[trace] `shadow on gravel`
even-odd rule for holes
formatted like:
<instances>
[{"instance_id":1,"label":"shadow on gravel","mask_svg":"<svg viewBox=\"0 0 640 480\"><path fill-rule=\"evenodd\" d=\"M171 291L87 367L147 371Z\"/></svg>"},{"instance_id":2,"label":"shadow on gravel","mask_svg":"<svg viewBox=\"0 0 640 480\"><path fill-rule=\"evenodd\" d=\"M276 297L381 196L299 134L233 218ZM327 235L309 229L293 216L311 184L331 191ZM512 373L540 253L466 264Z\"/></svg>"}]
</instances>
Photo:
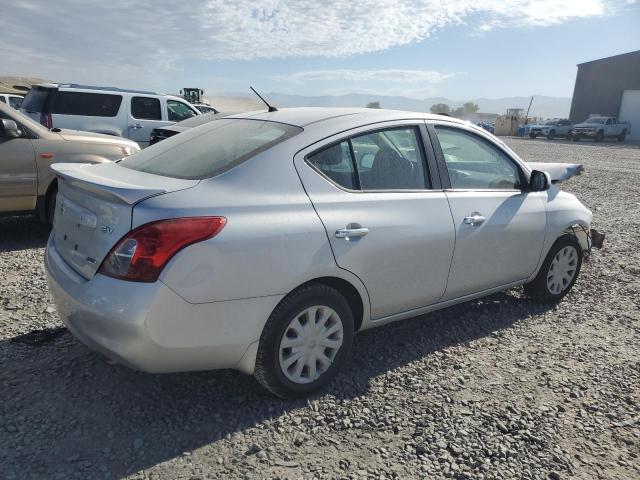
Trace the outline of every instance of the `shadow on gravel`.
<instances>
[{"instance_id":1,"label":"shadow on gravel","mask_svg":"<svg viewBox=\"0 0 640 480\"><path fill-rule=\"evenodd\" d=\"M22 216L0 217L0 252L6 252L45 247L50 231L50 227L41 223L35 216L31 215Z\"/></svg>"},{"instance_id":2,"label":"shadow on gravel","mask_svg":"<svg viewBox=\"0 0 640 480\"><path fill-rule=\"evenodd\" d=\"M68 332L49 343L35 347L0 340L0 388L2 395L0 406L0 430L4 427L4 453L0 453L4 478L50 478L120 478L169 460L297 408L306 406L306 401L283 401L266 394L250 376L228 371L157 375L143 374L108 362L79 343ZM338 377L327 393L341 400L367 394L370 379L454 345L462 344L481 337L500 335L500 331L533 314L544 312L546 307L534 305L511 291L449 308L442 311L368 331L356 336L350 370ZM238 450L234 455L241 463L245 451Z\"/></svg>"}]
</instances>

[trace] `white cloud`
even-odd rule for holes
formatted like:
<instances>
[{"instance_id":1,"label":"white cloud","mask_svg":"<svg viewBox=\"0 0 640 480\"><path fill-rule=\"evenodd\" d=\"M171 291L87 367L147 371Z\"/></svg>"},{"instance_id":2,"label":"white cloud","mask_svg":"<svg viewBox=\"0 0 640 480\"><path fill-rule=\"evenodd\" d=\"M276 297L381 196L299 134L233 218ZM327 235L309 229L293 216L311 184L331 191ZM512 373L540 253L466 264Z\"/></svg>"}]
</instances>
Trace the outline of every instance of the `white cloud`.
<instances>
[{"instance_id":1,"label":"white cloud","mask_svg":"<svg viewBox=\"0 0 640 480\"><path fill-rule=\"evenodd\" d=\"M597 0L458 0L406 0L402 1L376 0L353 1L319 0L192 0L185 2L170 0L111 0L104 2L79 0L46 0L21 0L2 6L0 56L4 73L32 73L62 80L90 79L97 82L104 76L110 82L140 77L171 78L179 62L182 69L191 61L246 60L266 58L317 57L341 57L379 51L424 40L434 32L452 25L463 25L474 32L503 27L520 27L553 25L578 18L603 16L618 8L629 8L627 1ZM420 81L436 82L451 74L423 71Z\"/></svg>"},{"instance_id":2,"label":"white cloud","mask_svg":"<svg viewBox=\"0 0 640 480\"><path fill-rule=\"evenodd\" d=\"M301 71L286 75L274 77L275 80L286 82L304 83L318 81L322 82L329 81L363 82L400 83L408 84L413 83L437 83L460 74L459 72L453 73L441 73L436 71L426 70L394 69L335 69L333 70L315 70Z\"/></svg>"}]
</instances>

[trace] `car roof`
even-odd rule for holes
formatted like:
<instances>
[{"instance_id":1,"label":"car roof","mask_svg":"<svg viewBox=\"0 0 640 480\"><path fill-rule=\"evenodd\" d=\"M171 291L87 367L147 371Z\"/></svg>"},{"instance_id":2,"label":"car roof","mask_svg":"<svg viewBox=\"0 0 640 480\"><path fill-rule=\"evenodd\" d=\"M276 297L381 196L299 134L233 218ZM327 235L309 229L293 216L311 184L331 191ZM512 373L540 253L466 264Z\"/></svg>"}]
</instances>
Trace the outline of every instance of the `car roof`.
<instances>
[{"instance_id":1,"label":"car roof","mask_svg":"<svg viewBox=\"0 0 640 480\"><path fill-rule=\"evenodd\" d=\"M366 124L390 120L417 119L446 120L454 123L465 124L469 122L450 117L434 114L383 109L357 108L335 108L313 107L297 107L295 108L281 108L274 112L262 111L256 111L233 115L228 118L245 118L265 120L289 124L303 128L333 119L352 117L355 123Z\"/></svg>"},{"instance_id":2,"label":"car roof","mask_svg":"<svg viewBox=\"0 0 640 480\"><path fill-rule=\"evenodd\" d=\"M46 84L37 84L32 87L55 88L73 89L84 90L92 90L109 92L130 93L142 94L155 95L165 96L167 94L156 93L158 92L140 90L117 88L119 87L110 87L86 85L67 83L50 83Z\"/></svg>"}]
</instances>

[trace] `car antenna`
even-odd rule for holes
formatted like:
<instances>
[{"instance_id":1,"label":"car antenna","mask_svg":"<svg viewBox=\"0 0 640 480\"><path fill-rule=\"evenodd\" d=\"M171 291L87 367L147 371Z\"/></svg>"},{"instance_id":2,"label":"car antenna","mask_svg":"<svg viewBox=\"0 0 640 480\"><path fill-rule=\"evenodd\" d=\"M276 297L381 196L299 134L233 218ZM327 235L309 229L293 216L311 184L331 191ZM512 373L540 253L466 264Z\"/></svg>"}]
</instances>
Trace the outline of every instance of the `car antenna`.
<instances>
[{"instance_id":1,"label":"car antenna","mask_svg":"<svg viewBox=\"0 0 640 480\"><path fill-rule=\"evenodd\" d=\"M265 103L268 108L268 112L275 112L279 110L275 107L269 104L252 86L250 86L250 89Z\"/></svg>"}]
</instances>

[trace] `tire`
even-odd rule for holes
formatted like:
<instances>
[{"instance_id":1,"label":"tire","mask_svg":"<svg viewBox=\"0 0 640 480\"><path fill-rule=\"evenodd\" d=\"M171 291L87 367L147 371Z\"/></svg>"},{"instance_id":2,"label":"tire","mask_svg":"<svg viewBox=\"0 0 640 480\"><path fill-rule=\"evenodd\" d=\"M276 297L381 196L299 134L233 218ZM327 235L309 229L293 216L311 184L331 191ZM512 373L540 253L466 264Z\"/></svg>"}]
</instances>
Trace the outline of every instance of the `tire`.
<instances>
[{"instance_id":1,"label":"tire","mask_svg":"<svg viewBox=\"0 0 640 480\"><path fill-rule=\"evenodd\" d=\"M600 131L600 133L599 131L594 139L594 142L601 142L604 138L604 133Z\"/></svg>"},{"instance_id":2,"label":"tire","mask_svg":"<svg viewBox=\"0 0 640 480\"><path fill-rule=\"evenodd\" d=\"M553 140L555 137L555 130L551 130L547 136L546 138L549 140Z\"/></svg>"},{"instance_id":3,"label":"tire","mask_svg":"<svg viewBox=\"0 0 640 480\"><path fill-rule=\"evenodd\" d=\"M626 128L617 138L618 142L624 142L626 137Z\"/></svg>"},{"instance_id":4,"label":"tire","mask_svg":"<svg viewBox=\"0 0 640 480\"><path fill-rule=\"evenodd\" d=\"M324 284L310 283L299 288L288 295L280 302L270 316L263 330L259 343L254 374L257 381L270 392L281 398L298 398L307 396L322 389L337 375L346 362L351 350L354 331L353 314L346 299L335 289ZM311 333L312 337L307 342L302 338L307 332L305 328L311 319L312 314L315 318L315 324L320 329ZM299 345L288 347L282 345L288 339L291 343L304 342ZM324 338L322 334L337 330ZM320 360L322 353L329 362ZM318 376L312 379L312 368ZM337 348L328 347L329 343ZM319 355L312 358L307 355Z\"/></svg>"},{"instance_id":5,"label":"tire","mask_svg":"<svg viewBox=\"0 0 640 480\"><path fill-rule=\"evenodd\" d=\"M558 238L549 251L537 275L533 281L524 286L525 292L534 300L540 303L555 303L562 299L572 288L580 272L582 261L582 250L578 241L574 235L569 234L565 234ZM558 274L562 274L564 265L566 265L566 273L573 269L570 280L564 275L558 278ZM555 269L561 269L556 272L555 279L560 281L554 282L551 276L553 264ZM558 262L554 264L555 257L558 257ZM573 250L575 257L570 253Z\"/></svg>"},{"instance_id":6,"label":"tire","mask_svg":"<svg viewBox=\"0 0 640 480\"><path fill-rule=\"evenodd\" d=\"M56 205L56 201L58 190L57 185L54 185L47 196L46 203L46 220L47 224L52 225L54 220Z\"/></svg>"},{"instance_id":7,"label":"tire","mask_svg":"<svg viewBox=\"0 0 640 480\"><path fill-rule=\"evenodd\" d=\"M571 138L572 140L576 142L580 141L581 138L580 135L573 135Z\"/></svg>"},{"instance_id":8,"label":"tire","mask_svg":"<svg viewBox=\"0 0 640 480\"><path fill-rule=\"evenodd\" d=\"M536 134L532 133L529 133L529 137L530 139L534 139L536 138Z\"/></svg>"}]
</instances>

